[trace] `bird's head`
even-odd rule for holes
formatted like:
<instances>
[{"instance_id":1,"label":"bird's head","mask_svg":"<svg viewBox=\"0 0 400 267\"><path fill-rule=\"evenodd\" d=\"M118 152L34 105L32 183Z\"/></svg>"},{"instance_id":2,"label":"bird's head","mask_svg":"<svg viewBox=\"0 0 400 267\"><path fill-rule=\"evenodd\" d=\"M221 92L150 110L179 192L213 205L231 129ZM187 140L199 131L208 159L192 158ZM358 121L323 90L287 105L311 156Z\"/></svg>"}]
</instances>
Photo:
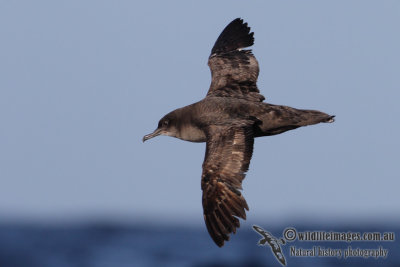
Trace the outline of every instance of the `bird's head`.
<instances>
[{"instance_id":1,"label":"bird's head","mask_svg":"<svg viewBox=\"0 0 400 267\"><path fill-rule=\"evenodd\" d=\"M143 138L143 142L154 137L161 135L165 135L169 136L176 137L178 132L176 125L177 121L174 112L171 112L166 115L159 121L157 129L152 133L144 136Z\"/></svg>"}]
</instances>

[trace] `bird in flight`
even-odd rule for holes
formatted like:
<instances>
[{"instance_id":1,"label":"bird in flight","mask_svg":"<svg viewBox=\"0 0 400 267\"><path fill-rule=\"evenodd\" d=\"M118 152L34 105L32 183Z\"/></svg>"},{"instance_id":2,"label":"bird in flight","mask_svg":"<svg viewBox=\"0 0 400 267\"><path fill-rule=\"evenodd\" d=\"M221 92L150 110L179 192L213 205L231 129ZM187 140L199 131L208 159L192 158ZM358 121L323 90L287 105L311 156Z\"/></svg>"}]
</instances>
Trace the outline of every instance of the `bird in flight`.
<instances>
[{"instance_id":1,"label":"bird in flight","mask_svg":"<svg viewBox=\"0 0 400 267\"><path fill-rule=\"evenodd\" d=\"M253 229L263 237L263 238L259 240L258 245L262 246L266 244L270 246L271 250L277 259L282 265L286 266L286 260L282 252L281 246L279 245L283 245L286 243L282 238L278 239L275 237L269 232L256 225L253 225Z\"/></svg>"},{"instance_id":2,"label":"bird in flight","mask_svg":"<svg viewBox=\"0 0 400 267\"><path fill-rule=\"evenodd\" d=\"M259 65L251 50L242 49L254 45L254 34L242 19L238 18L227 25L216 41L211 51L208 61L212 76L211 85L205 98L198 102L175 110L162 117L157 128L154 132L143 137L143 142L151 138L161 135L169 136L192 142L206 142L206 149L201 181L203 213L206 226L211 237L219 247L224 246L224 240L228 241L231 233L235 233L240 224L238 218L246 219L245 210L249 210L247 203L241 193L242 183L249 166L253 150L254 138L279 134L299 127L326 122L333 122L335 117L316 110L304 110L280 105L266 104L256 84L259 72Z\"/></svg>"}]
</instances>

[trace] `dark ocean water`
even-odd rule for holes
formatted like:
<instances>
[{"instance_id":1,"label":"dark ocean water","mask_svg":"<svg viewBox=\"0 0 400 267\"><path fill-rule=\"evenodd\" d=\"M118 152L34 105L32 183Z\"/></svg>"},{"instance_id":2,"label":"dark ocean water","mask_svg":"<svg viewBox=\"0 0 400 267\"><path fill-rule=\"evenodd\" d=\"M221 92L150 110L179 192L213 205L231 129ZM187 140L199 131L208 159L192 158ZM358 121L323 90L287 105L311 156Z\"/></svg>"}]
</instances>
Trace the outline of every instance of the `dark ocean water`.
<instances>
[{"instance_id":1,"label":"dark ocean water","mask_svg":"<svg viewBox=\"0 0 400 267\"><path fill-rule=\"evenodd\" d=\"M204 227L186 227L154 225L127 225L99 223L95 224L60 226L52 226L19 224L0 224L0 267L115 267L150 266L281 266L272 253L270 248L256 245L260 236L252 230L250 226L242 226L236 235L220 249L214 245ZM296 241L285 244L282 248L288 266L400 266L400 246L398 241L390 242L305 242ZM339 259L335 257L295 257L290 255L290 246L309 248L316 246L346 249L349 245L353 248L377 248L381 246L389 251L388 257L384 259L364 258L357 257L345 259ZM394 231L397 239L400 233L400 229L392 227L370 227L345 226L323 230L371 232ZM266 229L278 238L282 236L282 229ZM297 231L316 230L314 226L296 226Z\"/></svg>"}]
</instances>

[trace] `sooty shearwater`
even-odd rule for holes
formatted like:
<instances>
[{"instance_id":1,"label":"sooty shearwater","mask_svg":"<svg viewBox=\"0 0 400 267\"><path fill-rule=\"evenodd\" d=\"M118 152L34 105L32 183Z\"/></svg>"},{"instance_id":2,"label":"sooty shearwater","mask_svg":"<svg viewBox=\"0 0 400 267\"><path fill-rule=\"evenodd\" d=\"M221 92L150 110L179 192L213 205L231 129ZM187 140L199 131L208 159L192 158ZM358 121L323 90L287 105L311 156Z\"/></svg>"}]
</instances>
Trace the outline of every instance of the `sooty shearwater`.
<instances>
[{"instance_id":1,"label":"sooty shearwater","mask_svg":"<svg viewBox=\"0 0 400 267\"><path fill-rule=\"evenodd\" d=\"M205 98L198 102L175 110L167 114L159 121L157 129L152 133L143 137L143 142L159 135L166 135L193 142L206 142L206 149L201 182L204 218L209 234L218 246L223 246L225 240L229 240L230 233L235 233L240 224L238 218L246 219L245 209L249 210L248 206L240 191L242 188L241 184L249 167L253 149L254 138L279 134L300 127L325 122L334 122L334 116L315 110L303 110L285 106L264 103L264 96L260 94L256 84L260 66L251 51L242 49L254 45L254 34L242 19L236 18L222 32L216 41L211 51L208 61L212 76L211 85Z\"/></svg>"}]
</instances>

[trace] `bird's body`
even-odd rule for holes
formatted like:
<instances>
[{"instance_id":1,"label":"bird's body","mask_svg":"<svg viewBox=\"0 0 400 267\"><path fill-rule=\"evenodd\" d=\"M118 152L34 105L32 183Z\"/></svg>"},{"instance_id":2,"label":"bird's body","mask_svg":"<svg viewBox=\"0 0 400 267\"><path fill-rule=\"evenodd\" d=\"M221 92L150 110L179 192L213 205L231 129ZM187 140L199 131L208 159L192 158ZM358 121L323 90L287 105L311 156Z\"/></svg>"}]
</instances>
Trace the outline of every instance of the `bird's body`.
<instances>
[{"instance_id":1,"label":"bird's body","mask_svg":"<svg viewBox=\"0 0 400 267\"><path fill-rule=\"evenodd\" d=\"M208 97L200 101L184 107L177 109L165 116L179 118L179 125L176 125L176 131L171 131L169 135L186 141L195 142L206 142L206 135L204 130L210 125L229 125L232 121L239 120L248 120L254 122L253 127L254 127L255 137L270 136L303 126L315 124L322 122L329 122L333 119L330 115L314 110L305 110L297 109L286 106L269 104L263 102L255 103L240 99L221 97Z\"/></svg>"},{"instance_id":2,"label":"bird's body","mask_svg":"<svg viewBox=\"0 0 400 267\"><path fill-rule=\"evenodd\" d=\"M259 72L259 65L251 50L241 50L254 44L253 34L247 24L240 19L235 19L226 27L218 38L212 49L208 62L212 75L211 85L206 97L202 100L193 104L174 110L163 117L159 122L157 129L151 134L144 136L143 142L158 135L166 135L193 142L206 142L206 150L203 168L201 187L203 191L202 201L205 221L208 231L214 241L218 246L222 246L225 240L229 240L229 234L235 231L240 226L238 218L246 219L247 204L241 193L241 183L249 166L253 150L254 138L278 134L300 127L325 122L333 122L333 116L314 110L302 110L280 105L274 105L263 102L265 98L260 93L256 84Z\"/></svg>"}]
</instances>

